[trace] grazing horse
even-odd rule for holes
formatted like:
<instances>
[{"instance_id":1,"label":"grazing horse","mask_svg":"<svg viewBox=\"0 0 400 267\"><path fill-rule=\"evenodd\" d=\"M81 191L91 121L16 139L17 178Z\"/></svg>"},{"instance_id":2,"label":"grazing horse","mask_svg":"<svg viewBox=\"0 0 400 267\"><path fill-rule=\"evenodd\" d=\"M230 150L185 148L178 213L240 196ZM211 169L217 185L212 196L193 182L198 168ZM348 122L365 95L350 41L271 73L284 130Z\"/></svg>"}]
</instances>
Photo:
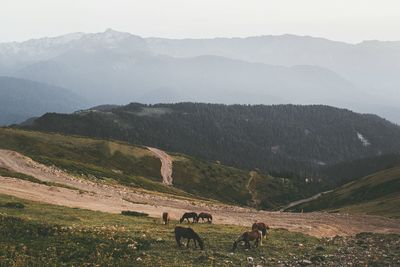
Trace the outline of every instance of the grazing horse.
<instances>
[{"instance_id":1,"label":"grazing horse","mask_svg":"<svg viewBox=\"0 0 400 267\"><path fill-rule=\"evenodd\" d=\"M180 243L181 238L187 238L188 240L186 246L187 248L189 245L189 241L192 240L194 241L195 247L196 249L197 247L197 242L199 245L201 250L205 249L204 248L204 244L202 240L198 234L192 229L190 228L186 228L178 226L176 226L175 229L175 238L178 245L180 248L182 245L181 241Z\"/></svg>"},{"instance_id":2,"label":"grazing horse","mask_svg":"<svg viewBox=\"0 0 400 267\"><path fill-rule=\"evenodd\" d=\"M193 212L188 212L184 213L180 220L180 224L181 223L186 219L188 222L189 224L190 222L189 218L190 220L190 218L193 219L193 223L196 222L197 218L197 213Z\"/></svg>"},{"instance_id":3,"label":"grazing horse","mask_svg":"<svg viewBox=\"0 0 400 267\"><path fill-rule=\"evenodd\" d=\"M250 246L250 241L255 241L255 247L258 247L258 245L262 237L262 235L261 231L257 230L251 230L253 231L248 231L243 233L233 244L232 251L235 251L237 247L238 243L244 241L245 243L245 247L246 249L250 249L251 245Z\"/></svg>"},{"instance_id":4,"label":"grazing horse","mask_svg":"<svg viewBox=\"0 0 400 267\"><path fill-rule=\"evenodd\" d=\"M267 232L270 228L265 223L261 222L255 222L252 226L252 230L258 230L262 232L262 237L266 239ZM262 244L262 238L261 240L261 246Z\"/></svg>"},{"instance_id":5,"label":"grazing horse","mask_svg":"<svg viewBox=\"0 0 400 267\"><path fill-rule=\"evenodd\" d=\"M212 223L212 221L213 219L211 214L203 212L201 212L197 217L197 222L199 222L199 218L200 220L201 218L203 223L206 218L208 223Z\"/></svg>"},{"instance_id":6,"label":"grazing horse","mask_svg":"<svg viewBox=\"0 0 400 267\"><path fill-rule=\"evenodd\" d=\"M168 212L163 212L162 217L163 221L165 225L168 225L170 220L170 217Z\"/></svg>"}]
</instances>

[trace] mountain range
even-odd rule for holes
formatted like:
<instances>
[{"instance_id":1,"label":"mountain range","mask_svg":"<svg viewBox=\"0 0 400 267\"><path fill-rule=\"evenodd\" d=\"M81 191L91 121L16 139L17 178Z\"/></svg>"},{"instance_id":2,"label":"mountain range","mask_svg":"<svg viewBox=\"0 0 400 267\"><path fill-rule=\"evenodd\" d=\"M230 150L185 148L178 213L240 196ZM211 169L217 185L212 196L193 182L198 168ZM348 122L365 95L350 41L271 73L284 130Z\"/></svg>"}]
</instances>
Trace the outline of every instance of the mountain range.
<instances>
[{"instance_id":1,"label":"mountain range","mask_svg":"<svg viewBox=\"0 0 400 267\"><path fill-rule=\"evenodd\" d=\"M47 112L57 112L68 113L86 107L86 101L77 95L63 88L28 80L9 77L0 77L0 125L3 125L19 123L33 117L40 116Z\"/></svg>"},{"instance_id":2,"label":"mountain range","mask_svg":"<svg viewBox=\"0 0 400 267\"><path fill-rule=\"evenodd\" d=\"M176 40L160 38L144 38L127 33L108 30L101 33L88 34L82 33L73 33L58 37L37 39L19 43L0 43L0 74L37 81L65 88L89 101L91 105L108 104L125 104L131 102L156 103L162 102L166 103L188 101L233 104L324 104L347 108L357 111L378 114L394 122L400 123L399 96L397 92L400 82L398 75L400 68L400 42L391 42L369 41L358 44L350 44L311 37L290 35L241 38L189 39Z\"/></svg>"}]
</instances>

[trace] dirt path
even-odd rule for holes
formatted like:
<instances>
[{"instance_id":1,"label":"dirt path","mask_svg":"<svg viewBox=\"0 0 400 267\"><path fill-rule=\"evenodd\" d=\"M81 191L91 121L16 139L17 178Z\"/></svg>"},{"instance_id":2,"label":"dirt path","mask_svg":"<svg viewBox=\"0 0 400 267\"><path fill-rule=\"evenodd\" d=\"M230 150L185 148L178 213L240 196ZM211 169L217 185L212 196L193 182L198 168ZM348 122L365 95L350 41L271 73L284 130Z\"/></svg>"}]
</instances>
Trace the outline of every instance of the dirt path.
<instances>
[{"instance_id":1,"label":"dirt path","mask_svg":"<svg viewBox=\"0 0 400 267\"><path fill-rule=\"evenodd\" d=\"M317 194L313 196L308 198L295 201L290 203L286 206L279 211L284 211L290 208L298 205L301 204L312 201L317 199L323 195L324 195L333 191L334 190L331 190L323 192Z\"/></svg>"},{"instance_id":2,"label":"dirt path","mask_svg":"<svg viewBox=\"0 0 400 267\"><path fill-rule=\"evenodd\" d=\"M290 213L259 211L252 209L189 199L179 198L173 196L120 186L94 182L74 177L58 169L40 164L16 152L4 150L0 150L0 167L31 175L41 180L66 184L85 191L74 190L58 187L44 185L7 177L0 177L0 194L5 194L36 201L65 206L115 213L119 213L123 210L133 210L148 213L151 217L160 218L162 212L168 211L173 219L179 219L183 212L188 211L198 212L203 211L213 213L214 222L220 224L234 224L248 227L255 221L263 221L275 228L285 228L291 231L296 231L319 237L341 235L350 235L362 232L400 233L400 220L396 220L373 216L319 213Z\"/></svg>"},{"instance_id":3,"label":"dirt path","mask_svg":"<svg viewBox=\"0 0 400 267\"><path fill-rule=\"evenodd\" d=\"M147 147L154 155L160 159L161 163L161 174L163 178L163 183L167 185L171 185L173 184L172 171L172 157L169 156L166 152L156 148L148 147Z\"/></svg>"}]
</instances>

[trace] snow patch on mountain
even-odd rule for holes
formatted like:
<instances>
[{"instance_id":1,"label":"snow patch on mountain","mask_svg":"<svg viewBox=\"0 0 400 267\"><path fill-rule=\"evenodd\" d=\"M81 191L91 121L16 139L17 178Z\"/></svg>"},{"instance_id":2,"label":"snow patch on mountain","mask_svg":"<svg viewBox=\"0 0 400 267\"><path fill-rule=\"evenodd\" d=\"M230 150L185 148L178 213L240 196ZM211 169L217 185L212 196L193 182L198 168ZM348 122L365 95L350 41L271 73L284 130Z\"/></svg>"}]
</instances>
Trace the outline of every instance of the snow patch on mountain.
<instances>
[{"instance_id":1,"label":"snow patch on mountain","mask_svg":"<svg viewBox=\"0 0 400 267\"><path fill-rule=\"evenodd\" d=\"M362 145L366 147L371 145L368 139L364 137L361 133L357 132L357 136L360 141L361 141Z\"/></svg>"}]
</instances>

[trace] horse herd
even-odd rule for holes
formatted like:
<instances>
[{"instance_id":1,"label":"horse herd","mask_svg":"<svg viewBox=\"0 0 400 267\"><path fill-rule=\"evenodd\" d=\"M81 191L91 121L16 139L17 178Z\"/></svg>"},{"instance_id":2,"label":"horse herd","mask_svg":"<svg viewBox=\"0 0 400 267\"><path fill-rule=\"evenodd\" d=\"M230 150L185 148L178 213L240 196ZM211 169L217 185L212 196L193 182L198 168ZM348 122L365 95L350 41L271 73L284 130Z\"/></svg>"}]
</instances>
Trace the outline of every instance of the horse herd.
<instances>
[{"instance_id":1,"label":"horse herd","mask_svg":"<svg viewBox=\"0 0 400 267\"><path fill-rule=\"evenodd\" d=\"M262 222L255 222L252 226L251 231L247 231L241 234L234 242L232 247L232 251L236 251L237 245L241 242L245 242L245 249L250 249L251 247L250 242L254 242L254 246L257 247L260 243L262 246L262 239L265 238L269 229L269 226ZM188 247L190 240L192 240L196 249L199 244L200 249L204 250L204 243L201 237L191 228L176 226L174 232L176 241L179 247L183 246L182 245L181 240L183 238L187 239L186 247ZM199 214L192 212L185 212L179 221L182 224L186 219L188 223L192 222L193 223L197 222L201 219L203 223L205 221L211 224L212 222L212 215L208 213L203 212ZM165 225L168 225L170 221L170 215L166 212L162 213L162 218Z\"/></svg>"}]
</instances>

